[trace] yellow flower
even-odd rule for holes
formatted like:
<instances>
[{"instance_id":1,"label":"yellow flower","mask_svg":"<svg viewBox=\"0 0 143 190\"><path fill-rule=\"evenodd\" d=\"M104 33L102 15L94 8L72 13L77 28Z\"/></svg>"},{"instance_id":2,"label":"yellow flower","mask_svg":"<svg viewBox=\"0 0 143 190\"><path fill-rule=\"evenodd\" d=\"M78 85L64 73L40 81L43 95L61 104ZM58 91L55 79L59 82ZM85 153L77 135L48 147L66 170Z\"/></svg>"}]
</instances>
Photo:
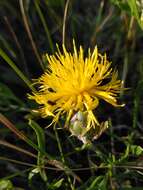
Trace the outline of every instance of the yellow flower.
<instances>
[{"instance_id":1,"label":"yellow flower","mask_svg":"<svg viewBox=\"0 0 143 190\"><path fill-rule=\"evenodd\" d=\"M39 111L43 117L53 116L53 121L57 121L60 115L66 114L67 121L71 121L73 116L80 111L86 114L86 132L90 129L100 125L93 112L94 108L95 110L99 104L99 99L102 99L116 107L124 105L118 105L117 101L117 97L121 90L121 85L122 81L117 79L119 73L115 70L112 70L111 66L111 62L107 60L106 54L102 55L99 53L97 47L93 50L92 54L89 48L88 51L87 58L84 54L84 51L82 47L80 47L79 52L76 48L75 43L73 43L74 49L73 54L67 51L63 44L63 53L59 50L53 55L46 55L47 60L49 64L47 69L43 75L38 79L39 88L38 92L29 95L29 98L34 100L41 105Z\"/></svg>"}]
</instances>

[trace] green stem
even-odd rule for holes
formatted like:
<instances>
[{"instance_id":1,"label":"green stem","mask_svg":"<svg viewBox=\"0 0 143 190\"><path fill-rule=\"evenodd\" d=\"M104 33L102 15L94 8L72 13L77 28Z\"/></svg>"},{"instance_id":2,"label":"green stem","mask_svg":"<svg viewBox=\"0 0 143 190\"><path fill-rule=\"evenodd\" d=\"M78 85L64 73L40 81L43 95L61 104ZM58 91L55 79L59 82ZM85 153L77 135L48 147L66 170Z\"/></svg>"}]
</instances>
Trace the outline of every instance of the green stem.
<instances>
[{"instance_id":1,"label":"green stem","mask_svg":"<svg viewBox=\"0 0 143 190\"><path fill-rule=\"evenodd\" d=\"M56 125L54 125L54 129L57 142L58 146L61 156L62 161L65 166L66 164L66 163L63 152L61 144L57 130ZM71 180L70 176L66 173L68 181L72 190L76 190L75 189L71 181ZM66 170L65 169L65 171L66 171Z\"/></svg>"}]
</instances>

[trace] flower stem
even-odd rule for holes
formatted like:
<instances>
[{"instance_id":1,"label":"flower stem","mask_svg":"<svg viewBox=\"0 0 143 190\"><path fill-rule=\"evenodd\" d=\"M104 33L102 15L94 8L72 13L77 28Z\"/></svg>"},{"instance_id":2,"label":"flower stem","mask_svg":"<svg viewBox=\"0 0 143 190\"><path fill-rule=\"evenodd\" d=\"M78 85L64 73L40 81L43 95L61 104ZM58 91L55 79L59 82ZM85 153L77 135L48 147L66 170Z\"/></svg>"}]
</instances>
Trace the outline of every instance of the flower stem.
<instances>
[{"instance_id":1,"label":"flower stem","mask_svg":"<svg viewBox=\"0 0 143 190\"><path fill-rule=\"evenodd\" d=\"M61 144L57 130L56 125L54 125L54 129L57 142L61 157L63 164L66 165L66 163L63 152ZM70 184L71 190L75 190L75 189L71 181L71 180L70 176L66 173L69 184Z\"/></svg>"}]
</instances>

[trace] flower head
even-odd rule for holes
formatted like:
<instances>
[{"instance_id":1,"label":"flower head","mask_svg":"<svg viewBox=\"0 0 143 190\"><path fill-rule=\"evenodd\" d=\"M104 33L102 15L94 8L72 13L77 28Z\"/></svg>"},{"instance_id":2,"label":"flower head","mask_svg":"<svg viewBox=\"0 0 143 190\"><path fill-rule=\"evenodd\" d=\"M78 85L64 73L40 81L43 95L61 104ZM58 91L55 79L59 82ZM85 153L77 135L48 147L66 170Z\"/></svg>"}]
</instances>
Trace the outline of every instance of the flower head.
<instances>
[{"instance_id":1,"label":"flower head","mask_svg":"<svg viewBox=\"0 0 143 190\"><path fill-rule=\"evenodd\" d=\"M37 82L40 86L38 92L29 95L29 98L34 100L41 105L39 111L43 117L52 116L54 121L58 120L59 116L66 113L67 115L67 121L71 121L74 115L79 112L84 113L86 120L86 124L84 132L85 134L90 129L100 125L93 112L94 108L95 110L99 104L99 100L102 99L112 105L116 107L124 105L118 105L117 101L117 97L121 90L121 85L122 81L117 79L118 75L118 71L111 69L111 63L107 59L106 54L102 55L99 53L97 47L93 50L92 54L90 49L88 49L88 54L85 58L83 47L80 47L79 52L73 42L74 48L73 54L67 51L63 44L63 53L59 49L55 55L46 55L49 64L47 69L43 75L39 78Z\"/></svg>"}]
</instances>

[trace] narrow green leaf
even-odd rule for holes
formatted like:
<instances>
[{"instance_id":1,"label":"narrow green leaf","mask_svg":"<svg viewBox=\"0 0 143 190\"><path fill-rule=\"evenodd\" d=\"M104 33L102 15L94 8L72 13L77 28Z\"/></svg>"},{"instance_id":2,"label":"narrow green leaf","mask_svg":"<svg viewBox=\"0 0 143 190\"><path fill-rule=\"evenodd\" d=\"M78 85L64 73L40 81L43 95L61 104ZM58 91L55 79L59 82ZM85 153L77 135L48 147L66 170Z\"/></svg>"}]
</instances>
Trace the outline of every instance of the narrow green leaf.
<instances>
[{"instance_id":1,"label":"narrow green leaf","mask_svg":"<svg viewBox=\"0 0 143 190\"><path fill-rule=\"evenodd\" d=\"M130 152L130 145L128 143L126 149L124 153L119 160L119 162L121 162L127 158Z\"/></svg>"},{"instance_id":2,"label":"narrow green leaf","mask_svg":"<svg viewBox=\"0 0 143 190\"><path fill-rule=\"evenodd\" d=\"M0 123L4 124L5 126L15 134L18 136L16 137L18 137L24 141L32 147L39 152L40 150L41 154L42 154L46 156L50 159L52 159L50 155L49 155L44 151L39 148L34 142L33 144L33 141L26 136L25 137L24 133L17 129L14 124L7 119L4 115L0 113Z\"/></svg>"},{"instance_id":3,"label":"narrow green leaf","mask_svg":"<svg viewBox=\"0 0 143 190\"><path fill-rule=\"evenodd\" d=\"M39 2L35 0L34 3L39 16L39 18L40 18L44 28L45 32L47 36L48 41L50 46L51 51L54 52L53 44L49 29L47 25L46 21L40 7Z\"/></svg>"},{"instance_id":4,"label":"narrow green leaf","mask_svg":"<svg viewBox=\"0 0 143 190\"><path fill-rule=\"evenodd\" d=\"M142 13L143 12L142 7L141 5L137 6L137 0L129 0L125 1L117 0L110 0L111 2L112 3L118 6L122 11L126 11L128 13L132 16L134 16L138 23L141 28L142 30L143 28L143 26Z\"/></svg>"},{"instance_id":5,"label":"narrow green leaf","mask_svg":"<svg viewBox=\"0 0 143 190\"><path fill-rule=\"evenodd\" d=\"M35 121L31 120L29 120L29 124L35 132L37 137L38 147L38 148L43 151L41 152L42 151L38 151L37 165L39 166L40 173L43 180L46 181L47 181L47 178L45 170L44 171L45 154L41 153L43 152L45 152L45 135L44 131Z\"/></svg>"},{"instance_id":6,"label":"narrow green leaf","mask_svg":"<svg viewBox=\"0 0 143 190\"><path fill-rule=\"evenodd\" d=\"M0 36L1 47L3 47L8 50L8 51L11 55L12 56L15 58L16 58L16 54L10 45L5 38L1 35Z\"/></svg>"},{"instance_id":7,"label":"narrow green leaf","mask_svg":"<svg viewBox=\"0 0 143 190\"><path fill-rule=\"evenodd\" d=\"M51 183L48 188L50 189L48 190L55 190L59 188L60 188L60 187L62 184L64 180L64 178L62 178L62 179L54 181L53 183L52 181L52 185Z\"/></svg>"},{"instance_id":8,"label":"narrow green leaf","mask_svg":"<svg viewBox=\"0 0 143 190\"><path fill-rule=\"evenodd\" d=\"M105 176L99 176L94 179L96 180L93 180L93 182L91 184L86 190L107 190L106 186L107 188L107 177Z\"/></svg>"},{"instance_id":9,"label":"narrow green leaf","mask_svg":"<svg viewBox=\"0 0 143 190\"><path fill-rule=\"evenodd\" d=\"M31 171L30 172L28 176L28 180L31 181L34 176L39 173L39 168L35 168Z\"/></svg>"},{"instance_id":10,"label":"narrow green leaf","mask_svg":"<svg viewBox=\"0 0 143 190\"><path fill-rule=\"evenodd\" d=\"M131 15L132 13L133 17L134 15L137 20L140 26L140 21L139 14L136 3L136 0L128 0L127 2L131 10Z\"/></svg>"},{"instance_id":11,"label":"narrow green leaf","mask_svg":"<svg viewBox=\"0 0 143 190\"><path fill-rule=\"evenodd\" d=\"M6 100L4 101L8 100L11 101L11 100L18 104L22 106L24 106L24 103L18 98L17 98L8 86L0 82L0 96L1 100ZM4 103L6 102L1 102Z\"/></svg>"},{"instance_id":12,"label":"narrow green leaf","mask_svg":"<svg viewBox=\"0 0 143 190\"><path fill-rule=\"evenodd\" d=\"M9 65L17 74L26 84L32 91L35 91L35 89L32 85L28 78L22 73L16 65L9 57L0 47L0 55Z\"/></svg>"}]
</instances>

